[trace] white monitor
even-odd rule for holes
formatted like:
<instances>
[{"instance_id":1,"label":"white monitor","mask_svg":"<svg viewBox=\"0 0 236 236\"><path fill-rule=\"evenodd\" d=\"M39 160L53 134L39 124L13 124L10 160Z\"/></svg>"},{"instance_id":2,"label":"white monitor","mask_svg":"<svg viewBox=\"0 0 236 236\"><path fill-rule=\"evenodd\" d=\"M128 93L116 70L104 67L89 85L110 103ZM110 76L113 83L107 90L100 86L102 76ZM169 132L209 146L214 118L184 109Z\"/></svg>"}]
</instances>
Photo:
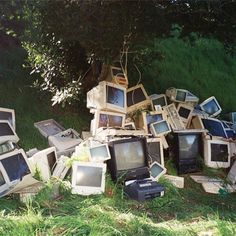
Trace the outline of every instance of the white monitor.
<instances>
[{"instance_id":1,"label":"white monitor","mask_svg":"<svg viewBox=\"0 0 236 236\"><path fill-rule=\"evenodd\" d=\"M127 89L127 112L129 113L141 108L146 107L151 105L151 100L147 94L142 84L140 84L133 87Z\"/></svg>"},{"instance_id":2,"label":"white monitor","mask_svg":"<svg viewBox=\"0 0 236 236\"><path fill-rule=\"evenodd\" d=\"M149 170L150 170L150 174L152 179L157 180L163 175L166 173L166 168L158 163L157 162L153 162L155 163L152 163Z\"/></svg>"},{"instance_id":3,"label":"white monitor","mask_svg":"<svg viewBox=\"0 0 236 236\"><path fill-rule=\"evenodd\" d=\"M94 136L97 132L97 129L100 128L123 128L125 123L125 114L112 112L97 110L96 110L94 118L93 134Z\"/></svg>"},{"instance_id":4,"label":"white monitor","mask_svg":"<svg viewBox=\"0 0 236 236\"><path fill-rule=\"evenodd\" d=\"M129 122L124 124L124 129L129 130L136 130L136 127L134 122Z\"/></svg>"},{"instance_id":5,"label":"white monitor","mask_svg":"<svg viewBox=\"0 0 236 236\"><path fill-rule=\"evenodd\" d=\"M0 155L1 155L14 150L15 148L16 150L16 146L10 141L6 141L6 142L0 144Z\"/></svg>"},{"instance_id":6,"label":"white monitor","mask_svg":"<svg viewBox=\"0 0 236 236\"><path fill-rule=\"evenodd\" d=\"M163 166L164 166L164 154L163 150L162 139L160 138L147 138L147 148L148 154L151 160L151 163L156 162L157 162Z\"/></svg>"},{"instance_id":7,"label":"white monitor","mask_svg":"<svg viewBox=\"0 0 236 236\"><path fill-rule=\"evenodd\" d=\"M103 162L107 160L111 159L111 157L109 149L107 144L103 144L101 145L97 145L89 148L89 158L91 162Z\"/></svg>"},{"instance_id":8,"label":"white monitor","mask_svg":"<svg viewBox=\"0 0 236 236\"><path fill-rule=\"evenodd\" d=\"M201 109L202 110L207 113L212 117L214 117L221 113L222 110L218 102L214 96L210 97L204 101L200 104L199 105Z\"/></svg>"},{"instance_id":9,"label":"white monitor","mask_svg":"<svg viewBox=\"0 0 236 236\"><path fill-rule=\"evenodd\" d=\"M122 86L112 83L105 81L101 81L98 86L95 87L87 93L87 108L91 108L104 110L108 110L117 112L126 113L126 90L127 89Z\"/></svg>"},{"instance_id":10,"label":"white monitor","mask_svg":"<svg viewBox=\"0 0 236 236\"><path fill-rule=\"evenodd\" d=\"M15 117L15 111L13 109L3 108L0 107L0 120L5 120L9 121L10 125L12 126L14 130L16 130Z\"/></svg>"},{"instance_id":11,"label":"white monitor","mask_svg":"<svg viewBox=\"0 0 236 236\"><path fill-rule=\"evenodd\" d=\"M230 165L230 147L229 142L228 142L221 140L211 140L205 139L204 142L204 161L206 165L207 166L213 168L228 168Z\"/></svg>"},{"instance_id":12,"label":"white monitor","mask_svg":"<svg viewBox=\"0 0 236 236\"><path fill-rule=\"evenodd\" d=\"M145 130L147 134L150 133L150 125L155 122L164 120L167 117L164 117L164 115L162 111L159 112L157 111L153 112L142 112L143 125L143 129Z\"/></svg>"},{"instance_id":13,"label":"white monitor","mask_svg":"<svg viewBox=\"0 0 236 236\"><path fill-rule=\"evenodd\" d=\"M150 130L154 137L160 137L171 132L171 129L167 121L165 120L161 120L163 121L160 121L150 124Z\"/></svg>"},{"instance_id":14,"label":"white monitor","mask_svg":"<svg viewBox=\"0 0 236 236\"><path fill-rule=\"evenodd\" d=\"M38 171L41 178L45 182L49 180L52 174L57 162L57 156L56 149L55 147L52 147L48 148L38 152L35 154L30 158L29 159L31 166L34 172L35 175L37 172Z\"/></svg>"},{"instance_id":15,"label":"white monitor","mask_svg":"<svg viewBox=\"0 0 236 236\"><path fill-rule=\"evenodd\" d=\"M158 105L162 107L164 107L168 105L167 102L166 95L164 94L153 94L149 96L152 102L153 111L154 109L155 111L154 107Z\"/></svg>"},{"instance_id":16,"label":"white monitor","mask_svg":"<svg viewBox=\"0 0 236 236\"><path fill-rule=\"evenodd\" d=\"M102 163L82 162L73 162L72 167L72 194L88 195L95 194L100 194L104 192L105 188L105 182L106 164Z\"/></svg>"},{"instance_id":17,"label":"white monitor","mask_svg":"<svg viewBox=\"0 0 236 236\"><path fill-rule=\"evenodd\" d=\"M10 124L9 121L4 120L0 120L0 143L5 143L3 142L10 141L16 143L19 141L19 138Z\"/></svg>"},{"instance_id":18,"label":"white monitor","mask_svg":"<svg viewBox=\"0 0 236 236\"><path fill-rule=\"evenodd\" d=\"M58 160L56 164L55 169L54 168L52 176L56 178L58 178L62 180L64 179L70 168L70 167L67 162L71 159L70 158L65 156L61 156Z\"/></svg>"},{"instance_id":19,"label":"white monitor","mask_svg":"<svg viewBox=\"0 0 236 236\"><path fill-rule=\"evenodd\" d=\"M18 150L15 150L4 154L0 156L0 196L3 196L19 189L30 185L35 183L37 181L33 179L31 172L30 164L29 163L26 155L22 148Z\"/></svg>"},{"instance_id":20,"label":"white monitor","mask_svg":"<svg viewBox=\"0 0 236 236\"><path fill-rule=\"evenodd\" d=\"M166 96L171 100L169 101L178 102L186 102L186 99L188 95L188 91L183 89L170 88L166 90Z\"/></svg>"}]
</instances>

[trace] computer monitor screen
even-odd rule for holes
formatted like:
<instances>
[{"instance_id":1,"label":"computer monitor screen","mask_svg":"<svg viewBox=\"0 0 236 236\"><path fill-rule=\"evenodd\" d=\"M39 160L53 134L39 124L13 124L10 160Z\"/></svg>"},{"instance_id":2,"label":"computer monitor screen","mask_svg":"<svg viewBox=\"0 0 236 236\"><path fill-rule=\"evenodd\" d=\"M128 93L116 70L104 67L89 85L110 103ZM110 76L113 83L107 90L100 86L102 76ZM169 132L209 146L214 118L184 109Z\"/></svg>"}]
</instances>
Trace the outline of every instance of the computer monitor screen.
<instances>
[{"instance_id":1,"label":"computer monitor screen","mask_svg":"<svg viewBox=\"0 0 236 236\"><path fill-rule=\"evenodd\" d=\"M0 172L0 186L4 185L6 183L3 176L1 170Z\"/></svg>"},{"instance_id":2,"label":"computer monitor screen","mask_svg":"<svg viewBox=\"0 0 236 236\"><path fill-rule=\"evenodd\" d=\"M52 174L56 164L57 161L54 150L53 152L47 154L47 157L48 163L51 173Z\"/></svg>"},{"instance_id":3,"label":"computer monitor screen","mask_svg":"<svg viewBox=\"0 0 236 236\"><path fill-rule=\"evenodd\" d=\"M162 107L167 105L166 102L165 96L160 96L162 97L159 97L155 99L152 100L153 106L158 105L162 106Z\"/></svg>"},{"instance_id":4,"label":"computer monitor screen","mask_svg":"<svg viewBox=\"0 0 236 236\"><path fill-rule=\"evenodd\" d=\"M176 95L176 100L179 101L185 102L187 94L186 91L178 90L177 88Z\"/></svg>"},{"instance_id":5,"label":"computer monitor screen","mask_svg":"<svg viewBox=\"0 0 236 236\"><path fill-rule=\"evenodd\" d=\"M11 128L8 124L9 123L0 123L0 136L9 136L14 135L14 134Z\"/></svg>"},{"instance_id":6,"label":"computer monitor screen","mask_svg":"<svg viewBox=\"0 0 236 236\"><path fill-rule=\"evenodd\" d=\"M137 141L130 142L126 142L118 143L114 144L114 149L116 162L117 170L126 170L138 168L146 166L146 157L144 152L143 143L139 140L135 140Z\"/></svg>"},{"instance_id":7,"label":"computer monitor screen","mask_svg":"<svg viewBox=\"0 0 236 236\"><path fill-rule=\"evenodd\" d=\"M128 93L127 91L127 107L129 107L133 105L141 102L146 100L147 99L141 87L138 87L137 89L129 91Z\"/></svg>"},{"instance_id":8,"label":"computer monitor screen","mask_svg":"<svg viewBox=\"0 0 236 236\"><path fill-rule=\"evenodd\" d=\"M236 112L233 112L232 115L232 122L235 123L236 123Z\"/></svg>"},{"instance_id":9,"label":"computer monitor screen","mask_svg":"<svg viewBox=\"0 0 236 236\"><path fill-rule=\"evenodd\" d=\"M102 182L103 168L99 167L89 166L84 166L78 165L77 167L75 184L78 186L98 187L101 187Z\"/></svg>"},{"instance_id":10,"label":"computer monitor screen","mask_svg":"<svg viewBox=\"0 0 236 236\"><path fill-rule=\"evenodd\" d=\"M98 128L101 127L108 127L106 126L113 127L122 127L123 121L123 117L121 116L105 114L101 114L99 115Z\"/></svg>"},{"instance_id":11,"label":"computer monitor screen","mask_svg":"<svg viewBox=\"0 0 236 236\"><path fill-rule=\"evenodd\" d=\"M1 144L0 145L0 155L14 150L15 148L14 144L12 142L6 141L8 142L5 142Z\"/></svg>"},{"instance_id":12,"label":"computer monitor screen","mask_svg":"<svg viewBox=\"0 0 236 236\"><path fill-rule=\"evenodd\" d=\"M180 117L182 117L186 119L188 119L189 115L191 111L192 110L190 110L186 108L181 106L178 111Z\"/></svg>"},{"instance_id":13,"label":"computer monitor screen","mask_svg":"<svg viewBox=\"0 0 236 236\"><path fill-rule=\"evenodd\" d=\"M179 135L179 158L182 159L191 159L196 158L199 154L199 138L200 138L199 134L187 134L183 135Z\"/></svg>"},{"instance_id":14,"label":"computer monitor screen","mask_svg":"<svg viewBox=\"0 0 236 236\"><path fill-rule=\"evenodd\" d=\"M9 122L14 129L13 113L12 112L2 111L0 109L0 120L5 120L9 121Z\"/></svg>"},{"instance_id":15,"label":"computer monitor screen","mask_svg":"<svg viewBox=\"0 0 236 236\"><path fill-rule=\"evenodd\" d=\"M90 153L91 161L104 161L110 159L110 155L109 151L108 146L104 144L105 145L101 145L93 147L92 147L89 149Z\"/></svg>"},{"instance_id":16,"label":"computer monitor screen","mask_svg":"<svg viewBox=\"0 0 236 236\"><path fill-rule=\"evenodd\" d=\"M122 90L118 88L109 86L108 85L106 86L107 92L107 103L111 103L110 104L124 108L125 106L125 92Z\"/></svg>"},{"instance_id":17,"label":"computer monitor screen","mask_svg":"<svg viewBox=\"0 0 236 236\"><path fill-rule=\"evenodd\" d=\"M211 161L222 162L228 162L228 157L229 153L228 146L224 144L221 144L211 143Z\"/></svg>"},{"instance_id":18,"label":"computer monitor screen","mask_svg":"<svg viewBox=\"0 0 236 236\"><path fill-rule=\"evenodd\" d=\"M157 163L153 163L150 168L151 177L155 179L157 179L160 175L164 174L166 169Z\"/></svg>"},{"instance_id":19,"label":"computer monitor screen","mask_svg":"<svg viewBox=\"0 0 236 236\"><path fill-rule=\"evenodd\" d=\"M153 128L154 128L156 133L159 134L164 133L170 130L168 125L166 121L164 119L163 121L156 123L153 124Z\"/></svg>"},{"instance_id":20,"label":"computer monitor screen","mask_svg":"<svg viewBox=\"0 0 236 236\"><path fill-rule=\"evenodd\" d=\"M151 142L153 141L147 143L147 147L148 153L151 158L152 162L156 161L157 162L161 164L163 164L165 163L162 163L162 159L161 154L162 156L160 142L156 141Z\"/></svg>"},{"instance_id":21,"label":"computer monitor screen","mask_svg":"<svg viewBox=\"0 0 236 236\"><path fill-rule=\"evenodd\" d=\"M219 120L213 119L208 119L202 118L202 122L206 130L207 129L211 135L216 136L227 138L224 128L222 124Z\"/></svg>"},{"instance_id":22,"label":"computer monitor screen","mask_svg":"<svg viewBox=\"0 0 236 236\"><path fill-rule=\"evenodd\" d=\"M155 122L163 120L163 115L161 114L156 114L150 115L152 114L147 114L146 117L147 125L148 125Z\"/></svg>"},{"instance_id":23,"label":"computer monitor screen","mask_svg":"<svg viewBox=\"0 0 236 236\"><path fill-rule=\"evenodd\" d=\"M211 99L210 101L205 104L202 105L202 110L203 110L210 115L212 115L216 113L220 110L221 110L221 109L216 102L216 100L215 99Z\"/></svg>"},{"instance_id":24,"label":"computer monitor screen","mask_svg":"<svg viewBox=\"0 0 236 236\"><path fill-rule=\"evenodd\" d=\"M17 154L1 160L1 162L6 171L10 181L15 181L13 180L21 179L26 175L30 174L30 170L28 165L25 160L22 154L20 153Z\"/></svg>"}]
</instances>

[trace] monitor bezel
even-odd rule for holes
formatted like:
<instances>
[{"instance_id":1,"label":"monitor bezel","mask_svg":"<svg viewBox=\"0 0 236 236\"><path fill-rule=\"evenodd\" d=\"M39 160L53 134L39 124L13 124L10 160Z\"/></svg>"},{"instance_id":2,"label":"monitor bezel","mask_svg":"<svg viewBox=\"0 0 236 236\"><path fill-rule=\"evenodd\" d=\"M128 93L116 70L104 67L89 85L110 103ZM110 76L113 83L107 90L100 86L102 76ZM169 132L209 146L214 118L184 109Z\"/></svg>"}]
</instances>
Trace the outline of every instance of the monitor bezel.
<instances>
[{"instance_id":1,"label":"monitor bezel","mask_svg":"<svg viewBox=\"0 0 236 236\"><path fill-rule=\"evenodd\" d=\"M175 88L172 87L172 88L166 90L166 95L169 99L170 101L177 102L185 103L187 98L188 90ZM185 93L185 101L181 101L176 99L177 93L177 91L180 91Z\"/></svg>"},{"instance_id":2,"label":"monitor bezel","mask_svg":"<svg viewBox=\"0 0 236 236\"><path fill-rule=\"evenodd\" d=\"M155 161L155 162L152 163L149 168L150 174L150 175L152 179L157 181L159 178L165 174L167 170L164 166L159 163ZM157 165L163 169L161 173L155 177L153 177L151 173L151 168L155 165Z\"/></svg>"},{"instance_id":3,"label":"monitor bezel","mask_svg":"<svg viewBox=\"0 0 236 236\"><path fill-rule=\"evenodd\" d=\"M50 178L52 175L52 173L55 168L57 164L58 160L56 149L55 147L50 147L36 153L31 157L29 158L34 175L38 169L41 179L45 182L47 182ZM51 153L54 152L56 160L54 168L52 171L50 170L48 161L47 156L47 155Z\"/></svg>"},{"instance_id":4,"label":"monitor bezel","mask_svg":"<svg viewBox=\"0 0 236 236\"><path fill-rule=\"evenodd\" d=\"M165 103L165 105L163 106L159 105L159 106L164 107L168 105L166 95L164 94L156 94L155 99L153 96L153 98L150 96L149 96L151 100L152 104L152 109L155 110L155 106L156 106L158 105L154 105L153 101L161 98L164 97Z\"/></svg>"},{"instance_id":5,"label":"monitor bezel","mask_svg":"<svg viewBox=\"0 0 236 236\"><path fill-rule=\"evenodd\" d=\"M161 163L160 163L163 167L164 165L164 154L162 140L161 138L149 138L145 139L147 140L147 149L148 151L148 147L149 143L159 142L160 145L159 149L160 147L160 155L161 155L160 157ZM152 163L154 163L153 161Z\"/></svg>"},{"instance_id":6,"label":"monitor bezel","mask_svg":"<svg viewBox=\"0 0 236 236\"><path fill-rule=\"evenodd\" d=\"M163 119L162 121L158 121L151 124L150 123L150 127L151 133L152 133L154 137L161 137L171 132L171 128L167 120ZM157 133L154 127L155 125L160 123L162 122L166 122L166 123L168 127L168 131L163 132L161 133Z\"/></svg>"},{"instance_id":7,"label":"monitor bezel","mask_svg":"<svg viewBox=\"0 0 236 236\"><path fill-rule=\"evenodd\" d=\"M96 194L100 194L104 192L105 190L105 178L106 168L106 164L102 163L92 162L84 162L74 161L72 164L72 180L71 184L72 190L72 194L87 195ZM102 173L101 186L99 187L84 186L76 185L76 181L77 167L80 166L103 168L102 169Z\"/></svg>"},{"instance_id":8,"label":"monitor bezel","mask_svg":"<svg viewBox=\"0 0 236 236\"><path fill-rule=\"evenodd\" d=\"M15 114L15 110L14 109L4 108L0 107L0 112L5 112L13 114L12 115L12 125L11 125L14 130L16 130L16 125Z\"/></svg>"},{"instance_id":9,"label":"monitor bezel","mask_svg":"<svg viewBox=\"0 0 236 236\"><path fill-rule=\"evenodd\" d=\"M192 112L194 108L190 106L183 104L179 104L177 108L177 112L178 112L180 119L181 117L182 123L183 121L186 125L188 123L191 118ZM185 118L181 116L180 117L179 111L181 108L181 107L190 111L188 116L189 117Z\"/></svg>"},{"instance_id":10,"label":"monitor bezel","mask_svg":"<svg viewBox=\"0 0 236 236\"><path fill-rule=\"evenodd\" d=\"M89 147L89 158L90 162L92 162L103 163L103 162L108 160L111 159L110 151L108 147L108 145L106 142L105 144L97 145L96 145ZM102 147L105 146L107 151L108 156L105 158L99 161L94 159L94 157L92 157L91 150L91 149L96 148Z\"/></svg>"},{"instance_id":11,"label":"monitor bezel","mask_svg":"<svg viewBox=\"0 0 236 236\"><path fill-rule=\"evenodd\" d=\"M200 107L202 111L206 112L208 114L204 109L204 105L205 105L213 100L214 100L214 101L218 107L219 109L218 111L212 114L209 114L210 117L215 117L219 114L220 114L222 110L221 107L218 102L214 96L212 96L210 97L202 102L203 103L199 104L199 108Z\"/></svg>"},{"instance_id":12,"label":"monitor bezel","mask_svg":"<svg viewBox=\"0 0 236 236\"><path fill-rule=\"evenodd\" d=\"M10 121L4 120L0 120L0 123L6 123L9 127L11 130L13 134L13 135L0 136L0 143L3 143L7 141L12 141L10 142L17 143L19 141L19 137L17 135L15 131L9 122Z\"/></svg>"},{"instance_id":13,"label":"monitor bezel","mask_svg":"<svg viewBox=\"0 0 236 236\"><path fill-rule=\"evenodd\" d=\"M128 107L128 104L127 107L127 111L128 113L133 112L133 111L150 105L151 107L152 103L151 100L148 95L143 85L142 84L138 84L138 85L128 88L126 93L126 97L129 92L134 91L137 89L141 88L141 89L143 93L146 98L147 99L138 103L136 103Z\"/></svg>"},{"instance_id":14,"label":"monitor bezel","mask_svg":"<svg viewBox=\"0 0 236 236\"><path fill-rule=\"evenodd\" d=\"M205 139L204 142L204 161L206 165L206 166L217 169L220 168L226 168L230 167L230 146L229 142L223 140L217 139ZM227 145L228 151L228 161L226 162L222 162L212 161L211 158L211 144L220 144Z\"/></svg>"}]
</instances>

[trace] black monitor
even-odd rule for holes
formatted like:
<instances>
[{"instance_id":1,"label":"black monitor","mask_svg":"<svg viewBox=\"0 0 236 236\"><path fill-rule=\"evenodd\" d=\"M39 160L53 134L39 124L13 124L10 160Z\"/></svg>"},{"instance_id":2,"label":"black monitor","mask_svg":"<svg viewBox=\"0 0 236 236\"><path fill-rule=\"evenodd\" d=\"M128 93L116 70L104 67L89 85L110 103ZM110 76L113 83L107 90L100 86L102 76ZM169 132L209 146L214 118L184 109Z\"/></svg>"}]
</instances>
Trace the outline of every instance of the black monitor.
<instances>
[{"instance_id":1,"label":"black monitor","mask_svg":"<svg viewBox=\"0 0 236 236\"><path fill-rule=\"evenodd\" d=\"M108 162L108 167L110 171L113 180L117 180L119 178L127 180L130 179L136 179L150 177L148 169L148 158L147 145L146 138L133 137L133 138L115 140L108 143L109 146L111 158Z\"/></svg>"},{"instance_id":2,"label":"black monitor","mask_svg":"<svg viewBox=\"0 0 236 236\"><path fill-rule=\"evenodd\" d=\"M190 110L186 108L181 106L178 111L180 117L183 117L184 119L188 119L188 118L190 114L191 110Z\"/></svg>"},{"instance_id":3,"label":"black monitor","mask_svg":"<svg viewBox=\"0 0 236 236\"><path fill-rule=\"evenodd\" d=\"M203 151L202 144L202 134L198 132L178 132L174 133L174 143L173 141L174 149L173 147L174 152L173 153L178 172L180 174L195 172L199 170L199 159L202 155L203 154L202 149Z\"/></svg>"}]
</instances>

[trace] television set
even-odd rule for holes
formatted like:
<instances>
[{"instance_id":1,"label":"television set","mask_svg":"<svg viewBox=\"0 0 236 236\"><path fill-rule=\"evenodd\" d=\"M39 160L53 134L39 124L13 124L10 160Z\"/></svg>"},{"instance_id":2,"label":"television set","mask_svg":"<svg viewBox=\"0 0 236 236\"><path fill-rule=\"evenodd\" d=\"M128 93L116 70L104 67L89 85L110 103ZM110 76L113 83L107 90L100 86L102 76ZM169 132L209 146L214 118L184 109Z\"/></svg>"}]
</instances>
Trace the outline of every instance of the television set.
<instances>
[{"instance_id":1,"label":"television set","mask_svg":"<svg viewBox=\"0 0 236 236\"><path fill-rule=\"evenodd\" d=\"M140 84L133 87L127 89L127 112L129 113L142 108L147 108L145 107L151 106L151 100L147 94L142 84Z\"/></svg>"},{"instance_id":2,"label":"television set","mask_svg":"<svg viewBox=\"0 0 236 236\"><path fill-rule=\"evenodd\" d=\"M19 149L8 152L2 155L0 155L0 196L3 196L10 193L30 185L35 183L37 181L32 177L30 165L28 161L27 157L23 149Z\"/></svg>"},{"instance_id":3,"label":"television set","mask_svg":"<svg viewBox=\"0 0 236 236\"><path fill-rule=\"evenodd\" d=\"M126 113L126 90L127 89L122 86L112 83L105 81L101 81L99 84L87 93L87 108L92 109L108 110L116 112Z\"/></svg>"},{"instance_id":4,"label":"television set","mask_svg":"<svg viewBox=\"0 0 236 236\"><path fill-rule=\"evenodd\" d=\"M4 120L0 120L0 144L6 142L6 141L10 141L16 143L19 141L19 138L10 124L9 121Z\"/></svg>"},{"instance_id":5,"label":"television set","mask_svg":"<svg viewBox=\"0 0 236 236\"><path fill-rule=\"evenodd\" d=\"M171 132L171 129L167 121L165 120L160 120L162 121L158 121L150 124L150 131L153 135L155 137L160 137L167 134Z\"/></svg>"},{"instance_id":6,"label":"television set","mask_svg":"<svg viewBox=\"0 0 236 236\"><path fill-rule=\"evenodd\" d=\"M130 137L132 138L127 138L112 140L108 143L109 148L111 156L111 159L107 161L108 165L111 176L114 181L125 180L138 179L149 178L150 176L148 168L148 155L146 137Z\"/></svg>"},{"instance_id":7,"label":"television set","mask_svg":"<svg viewBox=\"0 0 236 236\"><path fill-rule=\"evenodd\" d=\"M160 177L166 173L166 168L158 163L159 162L153 162L150 166L150 175L152 179L157 181Z\"/></svg>"},{"instance_id":8,"label":"television set","mask_svg":"<svg viewBox=\"0 0 236 236\"><path fill-rule=\"evenodd\" d=\"M187 90L174 88L170 88L166 90L166 96L171 100L169 101L176 102L183 102L183 104L186 100L188 93L188 91Z\"/></svg>"},{"instance_id":9,"label":"television set","mask_svg":"<svg viewBox=\"0 0 236 236\"><path fill-rule=\"evenodd\" d=\"M46 149L45 149L38 152L32 156L29 160L34 173L35 175L38 171L39 172L40 178L45 182L49 180L53 173L53 171L57 163L58 158L57 157L56 149L55 147L51 147Z\"/></svg>"},{"instance_id":10,"label":"television set","mask_svg":"<svg viewBox=\"0 0 236 236\"><path fill-rule=\"evenodd\" d=\"M10 124L15 131L16 129L15 115L15 111L13 109L3 108L0 107L0 120L7 120Z\"/></svg>"},{"instance_id":11,"label":"television set","mask_svg":"<svg viewBox=\"0 0 236 236\"><path fill-rule=\"evenodd\" d=\"M125 120L125 114L112 112L98 110L95 112L94 119L94 124L93 131L93 135L95 135L97 131L97 129L102 128L124 128Z\"/></svg>"},{"instance_id":12,"label":"television set","mask_svg":"<svg viewBox=\"0 0 236 236\"><path fill-rule=\"evenodd\" d=\"M200 104L199 103L199 107L202 108L200 109L207 113L212 117L215 117L220 114L222 110L218 102L214 96L213 96L211 97L210 97L204 101Z\"/></svg>"},{"instance_id":13,"label":"television set","mask_svg":"<svg viewBox=\"0 0 236 236\"><path fill-rule=\"evenodd\" d=\"M67 150L73 148L78 145L82 142L82 138L81 140L79 133L75 130L71 128L56 134L52 136L49 136L48 139L49 146L55 146L58 151L62 151Z\"/></svg>"},{"instance_id":14,"label":"television set","mask_svg":"<svg viewBox=\"0 0 236 236\"><path fill-rule=\"evenodd\" d=\"M72 165L72 194L88 195L95 194L100 194L104 192L105 188L105 182L106 164L102 163L83 162L79 162L75 161Z\"/></svg>"},{"instance_id":15,"label":"television set","mask_svg":"<svg viewBox=\"0 0 236 236\"><path fill-rule=\"evenodd\" d=\"M89 160L92 162L103 162L110 159L111 158L109 149L107 144L103 144L99 145L93 146L89 148Z\"/></svg>"},{"instance_id":16,"label":"television set","mask_svg":"<svg viewBox=\"0 0 236 236\"><path fill-rule=\"evenodd\" d=\"M201 118L201 121L205 129L207 129L210 135L211 134L213 136L224 137L222 138L227 138L227 135L224 127L221 121L217 119L213 118Z\"/></svg>"},{"instance_id":17,"label":"television set","mask_svg":"<svg viewBox=\"0 0 236 236\"><path fill-rule=\"evenodd\" d=\"M150 124L154 123L158 121L162 121L164 119L164 115L163 112L159 112L155 111L157 112L142 112L143 125L143 129L145 130L147 134L150 133Z\"/></svg>"},{"instance_id":18,"label":"television set","mask_svg":"<svg viewBox=\"0 0 236 236\"><path fill-rule=\"evenodd\" d=\"M216 140L211 140L205 139L204 142L204 161L206 165L207 166L213 168L228 168L230 165L230 147L229 142L227 142L222 140L214 139Z\"/></svg>"},{"instance_id":19,"label":"television set","mask_svg":"<svg viewBox=\"0 0 236 236\"><path fill-rule=\"evenodd\" d=\"M188 173L195 172L199 171L201 167L200 163L202 162L200 161L199 161L203 154L202 137L202 131L190 130L184 130L182 131L176 131L172 134L174 135L172 147L172 153L178 172L178 174L183 174Z\"/></svg>"},{"instance_id":20,"label":"television set","mask_svg":"<svg viewBox=\"0 0 236 236\"><path fill-rule=\"evenodd\" d=\"M147 138L147 149L149 157L151 163L156 162L157 162L163 166L164 166L164 155L162 142L161 138Z\"/></svg>"},{"instance_id":21,"label":"television set","mask_svg":"<svg viewBox=\"0 0 236 236\"><path fill-rule=\"evenodd\" d=\"M160 105L158 106L164 107L168 105L167 102L166 95L164 94L153 94L149 96L151 100L153 109L154 111L155 106Z\"/></svg>"},{"instance_id":22,"label":"television set","mask_svg":"<svg viewBox=\"0 0 236 236\"><path fill-rule=\"evenodd\" d=\"M188 124L193 110L193 107L188 106L184 104L179 104L177 108L178 113L183 123L186 125Z\"/></svg>"}]
</instances>

